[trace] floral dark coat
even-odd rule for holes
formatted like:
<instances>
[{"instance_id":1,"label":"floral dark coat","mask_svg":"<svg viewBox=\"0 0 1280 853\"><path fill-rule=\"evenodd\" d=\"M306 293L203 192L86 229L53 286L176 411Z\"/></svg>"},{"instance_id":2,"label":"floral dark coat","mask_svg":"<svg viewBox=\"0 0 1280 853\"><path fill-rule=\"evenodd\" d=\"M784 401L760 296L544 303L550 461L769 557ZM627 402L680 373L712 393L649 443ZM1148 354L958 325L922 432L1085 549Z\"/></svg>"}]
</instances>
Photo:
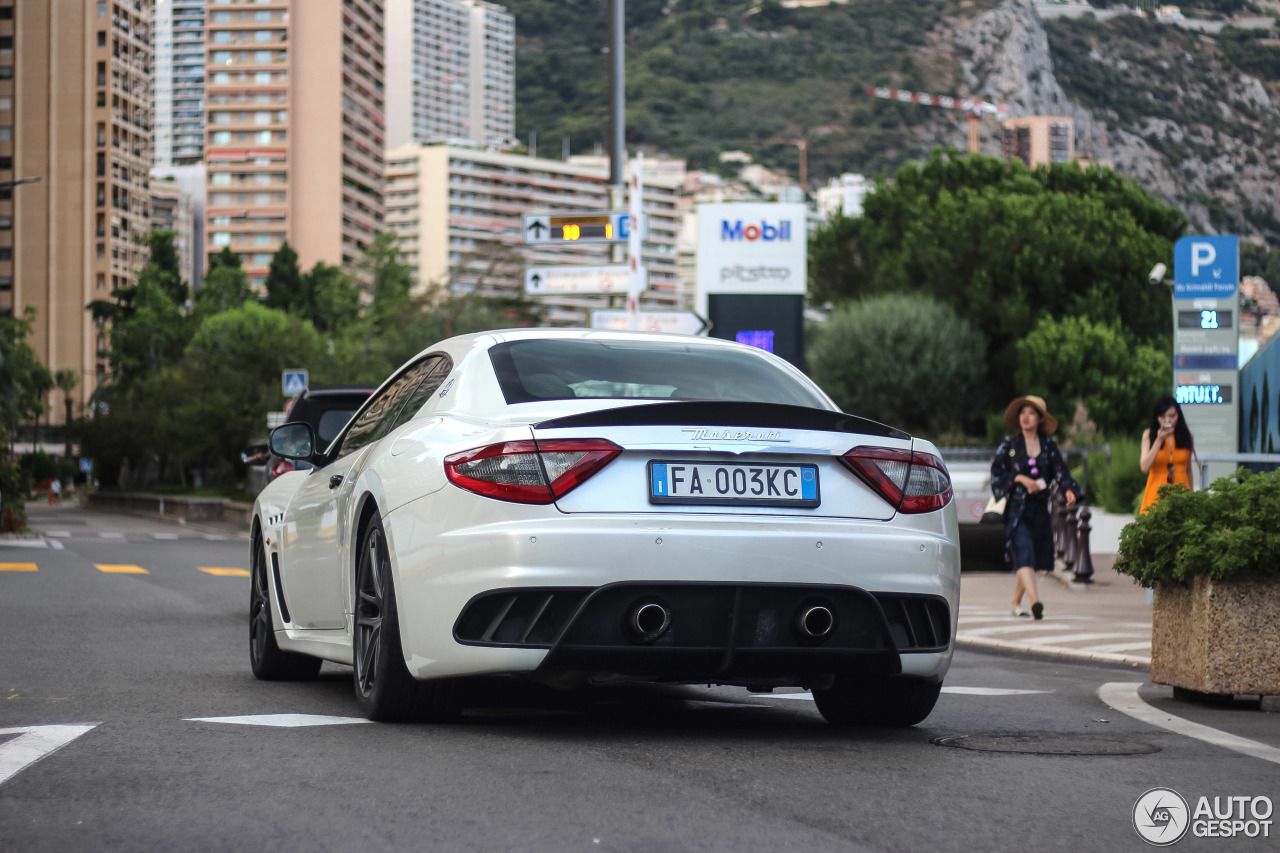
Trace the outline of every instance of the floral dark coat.
<instances>
[{"instance_id":1,"label":"floral dark coat","mask_svg":"<svg viewBox=\"0 0 1280 853\"><path fill-rule=\"evenodd\" d=\"M1027 500L1048 500L1048 491L1042 492L1044 498L1030 496L1025 486L1014 481L1019 474L1030 476L1030 464L1024 436L1020 433L1005 437L997 450L991 469L991 488L996 499L1007 498L1004 516L1006 535L1006 547L1012 541L1013 535L1022 516ZM1036 458L1036 465L1041 477L1048 483L1056 483L1059 489L1073 491L1078 499L1082 496L1082 490L1072 476L1058 447L1050 436L1040 436L1041 452Z\"/></svg>"}]
</instances>

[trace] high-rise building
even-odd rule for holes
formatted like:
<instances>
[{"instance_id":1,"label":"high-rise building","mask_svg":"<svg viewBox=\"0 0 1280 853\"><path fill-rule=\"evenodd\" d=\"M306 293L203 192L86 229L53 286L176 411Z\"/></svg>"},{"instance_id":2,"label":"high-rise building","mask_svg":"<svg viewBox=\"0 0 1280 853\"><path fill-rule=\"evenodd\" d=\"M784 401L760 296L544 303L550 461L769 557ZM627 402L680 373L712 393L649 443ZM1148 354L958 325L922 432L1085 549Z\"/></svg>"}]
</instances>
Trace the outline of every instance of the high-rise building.
<instances>
[{"instance_id":1,"label":"high-rise building","mask_svg":"<svg viewBox=\"0 0 1280 853\"><path fill-rule=\"evenodd\" d=\"M526 213L596 211L608 210L608 164L578 164L463 146L408 144L387 153L387 228L395 233L405 261L413 268L417 293L436 283L457 293L474 291L484 295L509 295L523 290L523 270L525 266L610 263L608 243L523 244L523 217ZM684 174L664 171L645 176L644 209L650 224L641 259L649 271L649 289L642 296L643 308L665 309L684 308L678 286L676 239L681 224L677 203ZM549 323L585 325L589 309L607 307L606 296L561 296L541 298L549 307Z\"/></svg>"},{"instance_id":2,"label":"high-rise building","mask_svg":"<svg viewBox=\"0 0 1280 853\"><path fill-rule=\"evenodd\" d=\"M387 0L387 141L389 149L411 142L451 142L468 141L477 146L507 146L515 137L515 83L514 78L515 18L500 6L483 0Z\"/></svg>"},{"instance_id":3,"label":"high-rise building","mask_svg":"<svg viewBox=\"0 0 1280 853\"><path fill-rule=\"evenodd\" d=\"M1007 161L1020 160L1030 168L1042 165L1071 162L1075 158L1074 145L1074 123L1071 117L1032 116L1023 118L1006 119L1002 121L1004 155Z\"/></svg>"},{"instance_id":4,"label":"high-rise building","mask_svg":"<svg viewBox=\"0 0 1280 853\"><path fill-rule=\"evenodd\" d=\"M153 36L154 64L154 166L161 167L193 165L201 162L204 150L205 18L206 0L155 0Z\"/></svg>"},{"instance_id":5,"label":"high-rise building","mask_svg":"<svg viewBox=\"0 0 1280 853\"><path fill-rule=\"evenodd\" d=\"M273 254L287 238L305 270L320 261L357 273L361 252L381 230L384 133L383 6L381 0L210 0L207 13L206 163L208 172L206 254L212 256L226 247L239 254L253 284L262 286Z\"/></svg>"},{"instance_id":6,"label":"high-rise building","mask_svg":"<svg viewBox=\"0 0 1280 853\"><path fill-rule=\"evenodd\" d=\"M43 364L51 370L76 369L83 377L74 397L83 403L107 371L104 330L96 328L85 306L94 299L107 299L114 288L131 285L148 258L144 242L150 227L149 169L151 164L151 0L95 0L91 2L0 2L0 311L19 314L29 305L38 311L30 343ZM61 420L62 406L53 406L53 419ZM40 181L13 186L12 182L32 178Z\"/></svg>"}]
</instances>

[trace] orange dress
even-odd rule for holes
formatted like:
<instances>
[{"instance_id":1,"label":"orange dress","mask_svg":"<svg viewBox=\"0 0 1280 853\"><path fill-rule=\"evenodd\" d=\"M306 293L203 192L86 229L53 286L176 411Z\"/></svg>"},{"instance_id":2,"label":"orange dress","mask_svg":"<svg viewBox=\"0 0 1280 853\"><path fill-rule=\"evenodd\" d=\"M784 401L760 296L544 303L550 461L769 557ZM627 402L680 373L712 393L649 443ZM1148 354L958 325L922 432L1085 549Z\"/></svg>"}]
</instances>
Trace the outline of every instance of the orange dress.
<instances>
[{"instance_id":1,"label":"orange dress","mask_svg":"<svg viewBox=\"0 0 1280 853\"><path fill-rule=\"evenodd\" d=\"M1190 490L1191 486L1189 471L1191 456L1191 450L1176 447L1176 443L1172 435L1165 442L1150 469L1140 511L1144 512L1156 502L1160 488L1170 483L1168 476L1168 465L1173 464L1173 484L1181 484Z\"/></svg>"}]
</instances>

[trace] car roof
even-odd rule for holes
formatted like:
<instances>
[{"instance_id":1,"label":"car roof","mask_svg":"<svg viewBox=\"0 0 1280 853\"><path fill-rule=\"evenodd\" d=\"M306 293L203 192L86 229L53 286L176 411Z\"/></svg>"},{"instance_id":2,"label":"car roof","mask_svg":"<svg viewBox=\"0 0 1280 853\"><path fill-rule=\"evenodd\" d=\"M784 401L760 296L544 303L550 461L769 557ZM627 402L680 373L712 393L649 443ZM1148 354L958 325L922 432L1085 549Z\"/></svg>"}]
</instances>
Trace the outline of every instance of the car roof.
<instances>
[{"instance_id":1,"label":"car roof","mask_svg":"<svg viewBox=\"0 0 1280 853\"><path fill-rule=\"evenodd\" d=\"M440 341L421 351L416 358L431 352L442 350L457 352L482 348L486 349L498 343L523 340L580 340L596 342L647 342L671 344L678 343L744 351L759 355L764 354L763 350L732 341L708 337L664 333L594 329L533 327L494 330L461 335Z\"/></svg>"}]
</instances>

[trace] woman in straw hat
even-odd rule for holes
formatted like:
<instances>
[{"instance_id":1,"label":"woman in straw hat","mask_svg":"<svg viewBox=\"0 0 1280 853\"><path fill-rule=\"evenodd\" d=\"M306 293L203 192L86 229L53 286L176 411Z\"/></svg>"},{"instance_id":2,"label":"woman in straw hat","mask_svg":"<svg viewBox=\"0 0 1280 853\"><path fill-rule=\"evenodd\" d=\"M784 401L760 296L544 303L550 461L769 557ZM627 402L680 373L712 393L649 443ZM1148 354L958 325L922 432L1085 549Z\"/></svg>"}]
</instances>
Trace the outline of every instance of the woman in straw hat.
<instances>
[{"instance_id":1,"label":"woman in straw hat","mask_svg":"<svg viewBox=\"0 0 1280 853\"><path fill-rule=\"evenodd\" d=\"M997 451L991 470L992 491L997 499L1007 498L1004 514L1007 553L1015 568L1016 578L1013 602L1013 616L1042 618L1044 608L1037 595L1035 576L1037 571L1052 571L1054 559L1052 526L1049 508L1050 485L1055 483L1063 492L1068 506L1073 506L1082 492L1068 470L1059 448L1050 436L1058 426L1041 397L1026 395L1011 401L1005 412L1005 422L1018 431L1004 439ZM1024 592L1030 603L1030 612L1021 607Z\"/></svg>"}]
</instances>

